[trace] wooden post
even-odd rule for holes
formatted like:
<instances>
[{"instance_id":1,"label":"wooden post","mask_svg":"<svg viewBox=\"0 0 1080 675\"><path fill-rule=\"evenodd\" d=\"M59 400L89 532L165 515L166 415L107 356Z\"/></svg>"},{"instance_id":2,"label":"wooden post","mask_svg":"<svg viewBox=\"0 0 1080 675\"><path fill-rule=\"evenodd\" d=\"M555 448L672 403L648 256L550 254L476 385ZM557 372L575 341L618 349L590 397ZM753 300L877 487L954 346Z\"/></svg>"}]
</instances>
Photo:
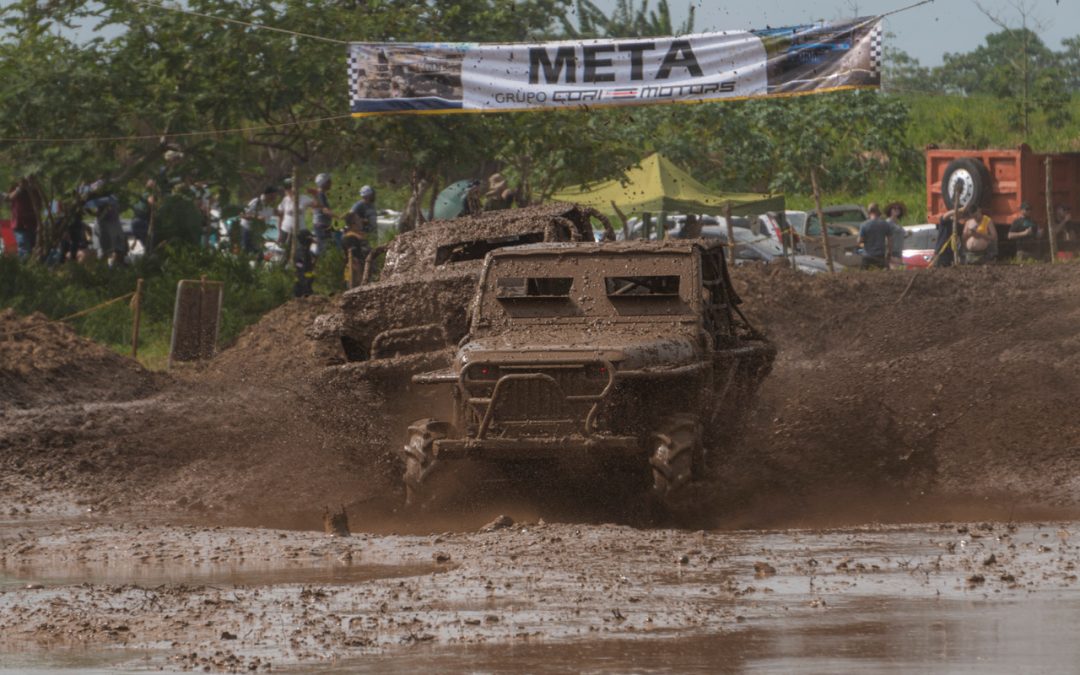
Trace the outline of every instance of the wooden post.
<instances>
[{"instance_id":1,"label":"wooden post","mask_svg":"<svg viewBox=\"0 0 1080 675\"><path fill-rule=\"evenodd\" d=\"M137 358L141 319L141 306L143 294L143 286L144 282L143 278L138 278L136 289L132 302L133 308L133 327L132 332L131 355L133 359Z\"/></svg>"},{"instance_id":2,"label":"wooden post","mask_svg":"<svg viewBox=\"0 0 1080 675\"><path fill-rule=\"evenodd\" d=\"M290 245L289 256L286 266L294 266L295 262L298 236L300 231L302 212L300 208L300 187L298 183L298 173L295 164L291 176L293 193L292 200L294 224L293 230L290 237Z\"/></svg>"},{"instance_id":3,"label":"wooden post","mask_svg":"<svg viewBox=\"0 0 1080 675\"><path fill-rule=\"evenodd\" d=\"M624 235L622 239L627 240L631 239L628 223L628 218L619 208L613 200L610 201L611 205L613 209L622 222Z\"/></svg>"},{"instance_id":4,"label":"wooden post","mask_svg":"<svg viewBox=\"0 0 1080 675\"><path fill-rule=\"evenodd\" d=\"M736 260L736 244L734 236L734 226L732 220L732 210L731 203L727 202L724 208L724 215L726 226L726 234L728 246L729 265L733 268Z\"/></svg>"},{"instance_id":5,"label":"wooden post","mask_svg":"<svg viewBox=\"0 0 1080 675\"><path fill-rule=\"evenodd\" d=\"M1053 190L1052 171L1052 158L1048 155L1045 160L1045 168L1046 178L1045 182L1046 196L1046 207L1048 227L1051 264L1057 263L1057 232L1055 232L1055 226L1052 190Z\"/></svg>"},{"instance_id":6,"label":"wooden post","mask_svg":"<svg viewBox=\"0 0 1080 675\"><path fill-rule=\"evenodd\" d=\"M646 241L650 239L652 223L652 215L648 212L642 213L642 230L640 238Z\"/></svg>"},{"instance_id":7,"label":"wooden post","mask_svg":"<svg viewBox=\"0 0 1080 675\"><path fill-rule=\"evenodd\" d=\"M150 198L153 202L149 204L150 212L144 255L148 256L154 247L155 239L155 234L156 212L159 205L159 188L156 183L151 191Z\"/></svg>"},{"instance_id":8,"label":"wooden post","mask_svg":"<svg viewBox=\"0 0 1080 675\"><path fill-rule=\"evenodd\" d=\"M815 167L811 167L811 179L816 211L822 231L822 237L824 256L826 259L827 268L830 273L835 273L834 263L831 252L831 245L829 241L828 228L824 216L818 184Z\"/></svg>"},{"instance_id":9,"label":"wooden post","mask_svg":"<svg viewBox=\"0 0 1080 675\"><path fill-rule=\"evenodd\" d=\"M958 266L963 264L963 260L960 249L961 237L961 229L960 225L961 211L960 201L962 192L961 186L958 181L954 190L953 209L953 228L950 240L950 244L954 258L953 264Z\"/></svg>"}]
</instances>

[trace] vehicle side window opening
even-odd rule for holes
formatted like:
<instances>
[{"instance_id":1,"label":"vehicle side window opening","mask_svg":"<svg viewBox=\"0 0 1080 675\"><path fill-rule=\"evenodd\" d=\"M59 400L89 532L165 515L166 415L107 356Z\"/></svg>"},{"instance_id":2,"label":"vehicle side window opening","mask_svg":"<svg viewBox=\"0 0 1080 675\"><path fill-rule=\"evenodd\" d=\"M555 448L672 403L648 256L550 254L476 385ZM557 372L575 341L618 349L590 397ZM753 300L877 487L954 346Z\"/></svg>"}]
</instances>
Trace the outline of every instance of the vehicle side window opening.
<instances>
[{"instance_id":1,"label":"vehicle side window opening","mask_svg":"<svg viewBox=\"0 0 1080 675\"><path fill-rule=\"evenodd\" d=\"M570 277L501 277L496 280L496 298L501 299L532 298L569 298L572 288L574 279Z\"/></svg>"},{"instance_id":2,"label":"vehicle side window opening","mask_svg":"<svg viewBox=\"0 0 1080 675\"><path fill-rule=\"evenodd\" d=\"M501 248L543 242L545 235L541 232L532 232L519 235L461 242L439 246L436 252L436 266L441 266L445 264L475 260L482 260L488 252Z\"/></svg>"},{"instance_id":3,"label":"vehicle side window opening","mask_svg":"<svg viewBox=\"0 0 1080 675\"><path fill-rule=\"evenodd\" d=\"M610 297L679 297L680 276L675 275L658 275L650 276L605 277L605 293Z\"/></svg>"}]
</instances>

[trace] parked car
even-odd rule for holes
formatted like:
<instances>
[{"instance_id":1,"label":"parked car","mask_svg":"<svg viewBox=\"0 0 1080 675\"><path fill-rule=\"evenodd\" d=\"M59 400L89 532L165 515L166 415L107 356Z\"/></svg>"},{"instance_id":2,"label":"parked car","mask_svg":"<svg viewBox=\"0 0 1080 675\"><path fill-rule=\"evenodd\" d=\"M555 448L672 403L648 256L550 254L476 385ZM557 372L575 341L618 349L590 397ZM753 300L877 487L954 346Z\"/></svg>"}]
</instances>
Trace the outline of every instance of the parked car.
<instances>
[{"instance_id":1,"label":"parked car","mask_svg":"<svg viewBox=\"0 0 1080 675\"><path fill-rule=\"evenodd\" d=\"M736 264L760 263L765 264L781 264L790 266L793 258L796 270L810 274L817 274L828 270L826 259L816 256L786 253L780 244L763 235L756 235L748 228L736 227L732 229L736 247L735 254ZM727 243L727 225L709 224L702 227L702 238L718 239ZM834 263L834 269L841 270L844 266Z\"/></svg>"},{"instance_id":2,"label":"parked car","mask_svg":"<svg viewBox=\"0 0 1080 675\"><path fill-rule=\"evenodd\" d=\"M929 266L935 254L937 239L937 227L932 224L920 224L916 225L905 226L905 239L903 253L903 259L905 267L916 268L924 268Z\"/></svg>"},{"instance_id":3,"label":"parked car","mask_svg":"<svg viewBox=\"0 0 1080 675\"><path fill-rule=\"evenodd\" d=\"M863 206L849 204L823 207L822 211L825 217L828 230L828 238L833 260L846 266L859 265L860 257L857 252L859 225L869 218ZM804 249L807 254L824 255L824 245L822 241L822 229L817 213L812 211L807 214L804 230Z\"/></svg>"}]
</instances>

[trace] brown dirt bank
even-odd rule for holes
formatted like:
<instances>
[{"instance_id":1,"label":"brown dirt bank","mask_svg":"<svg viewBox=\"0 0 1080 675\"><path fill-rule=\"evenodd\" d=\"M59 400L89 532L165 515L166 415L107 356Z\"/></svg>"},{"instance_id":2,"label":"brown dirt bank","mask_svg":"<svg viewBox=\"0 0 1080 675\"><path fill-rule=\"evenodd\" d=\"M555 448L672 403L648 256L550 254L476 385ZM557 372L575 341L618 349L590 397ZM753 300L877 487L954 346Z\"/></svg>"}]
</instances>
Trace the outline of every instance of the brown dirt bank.
<instances>
[{"instance_id":1,"label":"brown dirt bank","mask_svg":"<svg viewBox=\"0 0 1080 675\"><path fill-rule=\"evenodd\" d=\"M763 490L770 495L820 496L823 510L843 511L854 508L846 499L830 505L829 495L863 495L854 511L870 517L872 495L904 513L904 504L925 494L977 497L1006 518L1010 509L1032 504L1075 506L1080 485L1080 425L1076 406L1080 393L1080 265L1055 266L1004 266L884 273L858 273L811 277L782 269L739 269L734 276L749 314L780 346L775 370L761 390L761 399L744 444L731 454L729 485L747 495ZM786 504L782 499L774 504L780 512Z\"/></svg>"},{"instance_id":2,"label":"brown dirt bank","mask_svg":"<svg viewBox=\"0 0 1080 675\"><path fill-rule=\"evenodd\" d=\"M95 401L121 401L147 396L164 383L165 378L149 373L135 361L124 357L90 340L80 337L68 325L50 320L38 313L28 316L21 316L11 309L0 310L0 410L8 408L25 408Z\"/></svg>"},{"instance_id":3,"label":"brown dirt bank","mask_svg":"<svg viewBox=\"0 0 1080 675\"><path fill-rule=\"evenodd\" d=\"M780 352L742 443L726 450L720 478L710 524L781 524L815 514L833 522L943 517L935 504L963 501L963 516L1006 519L1023 507L1072 508L1080 491L1080 430L1074 411L1080 392L1080 265L952 269L921 272L906 297L898 302L914 273L859 273L811 277L776 268L738 268L734 276L750 318L775 340ZM315 365L302 330L327 307L324 299L291 302L269 314L205 368L184 370L175 383L148 399L138 390L92 402L44 377L33 382L35 400L68 404L0 412L0 481L3 506L48 510L46 494L70 494L95 510L147 505L172 512L191 511L212 520L314 527L324 505L354 504L354 526L374 530L399 501L396 467L386 451L404 428L384 394L401 395L401 389L371 386L362 368L325 371ZM609 508L577 515L557 493L513 515L599 519L614 517ZM91 392L107 388L106 375L79 380Z\"/></svg>"}]
</instances>

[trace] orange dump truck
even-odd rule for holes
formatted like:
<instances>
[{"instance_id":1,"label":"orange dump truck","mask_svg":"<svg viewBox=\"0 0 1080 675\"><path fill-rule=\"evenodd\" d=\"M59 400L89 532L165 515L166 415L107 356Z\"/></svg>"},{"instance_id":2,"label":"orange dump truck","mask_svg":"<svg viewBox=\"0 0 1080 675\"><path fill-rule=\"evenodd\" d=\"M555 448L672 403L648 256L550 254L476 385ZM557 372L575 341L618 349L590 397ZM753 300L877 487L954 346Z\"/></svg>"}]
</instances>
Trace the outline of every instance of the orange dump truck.
<instances>
[{"instance_id":1,"label":"orange dump truck","mask_svg":"<svg viewBox=\"0 0 1080 675\"><path fill-rule=\"evenodd\" d=\"M1052 204L1070 206L1075 220L1080 217L1080 153L1038 154L1025 144L1013 149L959 150L930 147L926 151L927 209L929 221L938 223L943 213L952 208L954 196L959 189L961 207L978 204L998 227L1000 257L1013 257L1017 251L1016 242L1007 240L1008 227L1017 218L1020 204L1027 201L1031 207L1031 218L1044 228L1040 241L1023 244L1023 251L1048 257L1048 241L1045 235L1047 221L1047 187L1046 164L1048 157L1051 163L1051 188ZM1080 251L1080 241L1066 241L1062 236L1058 241L1060 251Z\"/></svg>"}]
</instances>

